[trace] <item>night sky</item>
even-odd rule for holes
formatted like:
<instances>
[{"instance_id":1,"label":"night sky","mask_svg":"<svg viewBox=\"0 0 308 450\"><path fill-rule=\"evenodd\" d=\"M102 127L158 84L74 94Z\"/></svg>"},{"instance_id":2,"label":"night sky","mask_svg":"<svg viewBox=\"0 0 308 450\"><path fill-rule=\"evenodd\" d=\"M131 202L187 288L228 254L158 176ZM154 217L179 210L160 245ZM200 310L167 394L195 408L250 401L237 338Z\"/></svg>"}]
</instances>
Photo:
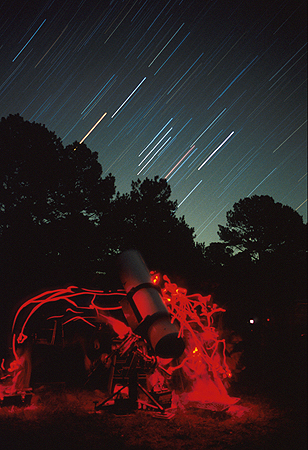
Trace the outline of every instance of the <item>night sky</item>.
<instances>
[{"instance_id":1,"label":"night sky","mask_svg":"<svg viewBox=\"0 0 308 450\"><path fill-rule=\"evenodd\" d=\"M182 0L177 1L141 0L52 0L30 1L3 0L0 7L0 117L18 113L27 120L44 124L67 144L83 140L91 150L98 153L104 176L111 172L116 178L116 188L122 193L130 191L131 180L159 177L166 178L172 187L172 199L178 201L178 216L184 215L187 223L194 228L198 241L208 244L218 240L218 224L225 225L227 211L240 199L253 195L271 195L275 200L296 209L307 222L306 89L306 1L296 0L212 0ZM85 138L87 134L101 118L94 130Z\"/></svg>"}]
</instances>

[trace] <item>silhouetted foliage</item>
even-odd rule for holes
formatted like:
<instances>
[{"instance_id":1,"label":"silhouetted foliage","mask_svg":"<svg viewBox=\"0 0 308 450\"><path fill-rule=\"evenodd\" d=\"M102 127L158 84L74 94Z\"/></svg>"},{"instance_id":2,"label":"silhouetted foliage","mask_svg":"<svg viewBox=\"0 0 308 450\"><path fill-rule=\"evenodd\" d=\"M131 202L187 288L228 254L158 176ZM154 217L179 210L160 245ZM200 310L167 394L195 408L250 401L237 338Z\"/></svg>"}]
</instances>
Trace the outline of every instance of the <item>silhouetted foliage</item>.
<instances>
[{"instance_id":1,"label":"silhouetted foliage","mask_svg":"<svg viewBox=\"0 0 308 450\"><path fill-rule=\"evenodd\" d=\"M2 118L0 125L0 138L1 164L0 170L1 190L0 205L1 233L21 217L38 224L49 223L55 219L64 218L70 215L83 214L93 219L101 213L103 204L108 205L115 191L114 180L110 175L104 181L101 177L102 169L97 159L97 153L90 151L85 144L75 144L64 148L60 139L43 125L24 121L19 115L11 116L6 119Z\"/></svg>"},{"instance_id":2,"label":"silhouetted foliage","mask_svg":"<svg viewBox=\"0 0 308 450\"><path fill-rule=\"evenodd\" d=\"M187 282L192 281L196 272L200 273L199 269L203 261L201 249L194 241L194 229L188 226L183 217L179 219L176 215L177 203L170 200L171 189L166 180L156 177L152 180L147 178L142 182L138 180L132 182L131 193L117 196L113 206L113 222L121 225L113 228L110 233L117 244L120 251L129 248L138 249L151 269L167 274L179 277L185 277Z\"/></svg>"},{"instance_id":3,"label":"silhouetted foliage","mask_svg":"<svg viewBox=\"0 0 308 450\"><path fill-rule=\"evenodd\" d=\"M232 257L233 253L233 252L232 248L228 247L223 243L219 242L215 242L213 243L212 243L208 246L203 249L204 256L209 265L211 266L220 268L230 263L230 258Z\"/></svg>"},{"instance_id":4,"label":"silhouetted foliage","mask_svg":"<svg viewBox=\"0 0 308 450\"><path fill-rule=\"evenodd\" d=\"M2 290L12 298L21 297L42 289L66 283L83 283L89 280L97 269L97 261L99 250L97 244L97 223L103 224L115 191L114 178L110 175L102 180L102 168L97 159L97 154L90 151L85 144L75 144L64 148L60 139L43 125L26 121L18 115L12 115L7 118L2 118L0 124L0 234Z\"/></svg>"},{"instance_id":5,"label":"silhouetted foliage","mask_svg":"<svg viewBox=\"0 0 308 450\"><path fill-rule=\"evenodd\" d=\"M218 234L221 240L230 248L234 251L240 251L247 252L252 259L261 259L267 254L275 252L285 252L289 254L296 253L303 250L305 246L304 240L306 236L305 228L302 217L294 210L290 207L274 201L270 196L255 196L249 198L245 198L234 204L233 210L227 212L227 226L223 226L219 225L219 230Z\"/></svg>"},{"instance_id":6,"label":"silhouetted foliage","mask_svg":"<svg viewBox=\"0 0 308 450\"><path fill-rule=\"evenodd\" d=\"M213 292L216 303L227 308L226 318L232 328L238 326L243 333L250 315L283 317L283 323L297 300L306 299L307 261L306 227L300 215L290 207L277 203L269 196L255 196L241 200L227 214L227 226L219 226L220 242L205 246L194 241L194 230L185 221L184 217L177 218L177 202L171 200L171 189L166 180L158 178L133 181L130 193L115 195L115 178L110 174L103 179L97 153L93 152L84 144L77 143L64 147L60 139L43 125L28 122L18 115L10 116L0 121L0 250L2 258L0 264L1 282L0 317L6 317L10 323L13 306L24 298L47 289L70 284L88 288L111 289L119 282L115 274L114 255L128 248L135 248L140 251L150 269L166 274L175 282L193 292L200 291L205 295Z\"/></svg>"},{"instance_id":7,"label":"silhouetted foliage","mask_svg":"<svg viewBox=\"0 0 308 450\"><path fill-rule=\"evenodd\" d=\"M255 334L257 329L265 331L266 321L270 319L272 327L275 320L275 327L280 336L289 335L294 326L294 317L296 306L299 302L305 302L307 297L307 240L306 231L307 227L298 213L290 207L277 203L270 196L254 196L250 198L245 198L234 204L233 209L227 212L227 226L219 226L219 236L223 242L212 244L203 251L210 268L210 275L219 285L215 292L216 301L221 305L225 305L226 309L225 319L235 326L239 327L241 333L250 332L249 318L256 317Z\"/></svg>"},{"instance_id":8,"label":"silhouetted foliage","mask_svg":"<svg viewBox=\"0 0 308 450\"><path fill-rule=\"evenodd\" d=\"M26 121L18 115L11 115L0 122L0 151L2 163L0 167L0 237L2 290L9 305L22 298L35 292L65 284L73 284L100 288L104 282L104 275L114 269L110 257L121 250L132 247L137 248L143 255L149 266L170 274L181 274L188 279L194 274L194 267L201 268L203 259L201 249L194 242L193 229L188 226L183 218L176 218L176 203L170 200L171 190L166 181L159 178L133 181L131 193L115 196L115 181L112 175L102 178L102 169L95 152L91 152L86 145L77 143L64 147L60 139L43 125Z\"/></svg>"}]
</instances>

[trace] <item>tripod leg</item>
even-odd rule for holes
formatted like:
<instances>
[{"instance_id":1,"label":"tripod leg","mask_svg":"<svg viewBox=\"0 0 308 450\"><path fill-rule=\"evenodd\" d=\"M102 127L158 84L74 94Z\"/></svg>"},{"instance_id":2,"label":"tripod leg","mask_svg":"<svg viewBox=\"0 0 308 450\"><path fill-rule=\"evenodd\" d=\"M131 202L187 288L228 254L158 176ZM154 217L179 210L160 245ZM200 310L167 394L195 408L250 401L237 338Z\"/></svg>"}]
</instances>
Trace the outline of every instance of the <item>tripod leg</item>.
<instances>
[{"instance_id":1,"label":"tripod leg","mask_svg":"<svg viewBox=\"0 0 308 450\"><path fill-rule=\"evenodd\" d=\"M115 370L116 361L117 357L115 353L112 357L112 361L111 363L109 376L107 390L108 393L111 394L113 385L114 374Z\"/></svg>"},{"instance_id":2,"label":"tripod leg","mask_svg":"<svg viewBox=\"0 0 308 450\"><path fill-rule=\"evenodd\" d=\"M143 393L147 395L147 396L160 410L161 411L162 411L163 413L164 409L154 398L143 386L138 383L138 387L141 389Z\"/></svg>"},{"instance_id":3,"label":"tripod leg","mask_svg":"<svg viewBox=\"0 0 308 450\"><path fill-rule=\"evenodd\" d=\"M110 400L118 394L126 387L127 387L127 383L126 385L122 386L120 389L115 392L109 397L102 402L98 405L95 406L95 410L99 410L102 407Z\"/></svg>"}]
</instances>

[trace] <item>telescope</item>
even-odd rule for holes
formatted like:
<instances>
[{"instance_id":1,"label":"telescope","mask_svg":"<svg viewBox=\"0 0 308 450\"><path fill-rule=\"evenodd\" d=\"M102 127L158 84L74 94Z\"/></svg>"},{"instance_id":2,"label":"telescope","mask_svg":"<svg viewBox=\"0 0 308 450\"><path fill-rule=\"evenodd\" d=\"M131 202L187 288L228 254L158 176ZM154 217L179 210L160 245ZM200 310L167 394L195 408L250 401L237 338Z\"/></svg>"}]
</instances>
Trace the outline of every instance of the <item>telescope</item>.
<instances>
[{"instance_id":1,"label":"telescope","mask_svg":"<svg viewBox=\"0 0 308 450\"><path fill-rule=\"evenodd\" d=\"M165 412L164 406L160 403L165 392L156 393L156 399L138 380L138 366L140 362L143 369L147 364L151 371L156 367L170 377L169 373L157 363L156 356L167 359L172 358L179 358L185 350L184 340L179 336L179 328L176 323L172 323L168 310L162 299L160 288L152 283L150 273L143 259L137 250L127 250L119 255L117 262L118 273L126 294L120 302L126 320L133 333L126 338L106 359L112 361L109 382L108 391L112 393L112 386L115 378L119 379L122 386L109 397L100 404L95 406L96 411L105 408L109 408L108 402L115 397L114 403L111 407L116 411L137 409L137 392L139 388L146 395L151 402L148 406L156 408L161 413ZM141 339L147 342L153 349L155 357L148 356L139 346ZM124 357L122 367L115 377L116 363ZM127 399L119 397L120 392L127 387L129 396Z\"/></svg>"},{"instance_id":2,"label":"telescope","mask_svg":"<svg viewBox=\"0 0 308 450\"><path fill-rule=\"evenodd\" d=\"M170 315L160 293L160 288L152 283L150 273L143 259L138 251L132 250L127 250L120 254L117 260L118 270L121 282L127 295L120 302L125 317L132 331L146 340L152 347L156 355L162 358L179 358L184 351L185 347L184 341L179 335L179 329L176 323L172 323L170 319Z\"/></svg>"},{"instance_id":3,"label":"telescope","mask_svg":"<svg viewBox=\"0 0 308 450\"><path fill-rule=\"evenodd\" d=\"M32 299L26 301L18 310L13 321L12 332L12 346L16 360L21 360L16 352L16 344L22 345L28 336L24 333L30 319L37 310L47 304L64 308L63 314L49 317L55 319L53 329L47 328L47 331L52 331L52 339L49 344L55 345L58 321L63 330L63 326L76 320L81 320L92 326L92 321L109 324L119 336L118 340L114 339L111 348L111 352L104 360L100 357L96 359L86 381L86 384L103 364L109 370L108 387L108 392L112 392L113 383L117 380L123 385L121 391L128 386L129 396L129 408L135 409L137 404L137 387L141 390L160 411L164 410L157 400L138 382L138 378L157 368L167 376L171 376L157 361L157 357L165 359L177 359L182 355L185 349L184 341L180 334L180 328L176 322L172 322L170 314L163 300L160 287L152 283L150 272L138 251L134 250L127 250L120 254L115 261L120 279L122 283L125 293L111 295L120 295L121 301L117 298L118 306L109 308L106 304L101 308L93 303L99 292L84 289L80 291L75 287L42 293ZM125 319L131 330L126 326L123 320L118 320L110 314L104 315L101 311L115 310L121 310L121 318ZM84 299L84 295L93 297L89 306L79 305L78 298ZM121 325L121 329L125 328L126 336L124 340L114 327L116 322ZM97 410L103 407L109 399L96 406ZM67 339L68 348L74 334ZM61 345L64 345L64 333L61 337ZM86 341L86 337L80 334L80 339ZM20 323L23 313L26 318ZM120 390L112 394L111 400ZM31 372L27 374L30 380ZM40 343L36 335L36 342Z\"/></svg>"}]
</instances>

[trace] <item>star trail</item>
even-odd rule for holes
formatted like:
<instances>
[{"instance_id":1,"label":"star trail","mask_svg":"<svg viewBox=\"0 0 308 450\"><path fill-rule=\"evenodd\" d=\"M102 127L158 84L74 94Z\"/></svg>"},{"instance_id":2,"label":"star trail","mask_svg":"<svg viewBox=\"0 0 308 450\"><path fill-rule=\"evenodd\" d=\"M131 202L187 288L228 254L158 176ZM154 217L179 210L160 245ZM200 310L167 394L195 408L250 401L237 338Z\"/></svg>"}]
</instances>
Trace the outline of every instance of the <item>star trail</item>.
<instances>
[{"instance_id":1,"label":"star trail","mask_svg":"<svg viewBox=\"0 0 308 450\"><path fill-rule=\"evenodd\" d=\"M166 179L172 188L172 199L178 202L177 214L185 217L187 223L195 229L196 239L207 244L217 241L218 224L224 225L227 211L240 199L252 195L271 195L275 201L291 206L307 221L307 68L306 2L299 0L260 0L229 2L221 0L109 0L47 0L18 2L13 0L0 3L0 95L1 117L18 113L26 120L42 123L64 141L64 145L84 141L91 150L97 152L105 176L110 172L115 176L117 189L120 193L129 192L132 180L159 177Z\"/></svg>"}]
</instances>

